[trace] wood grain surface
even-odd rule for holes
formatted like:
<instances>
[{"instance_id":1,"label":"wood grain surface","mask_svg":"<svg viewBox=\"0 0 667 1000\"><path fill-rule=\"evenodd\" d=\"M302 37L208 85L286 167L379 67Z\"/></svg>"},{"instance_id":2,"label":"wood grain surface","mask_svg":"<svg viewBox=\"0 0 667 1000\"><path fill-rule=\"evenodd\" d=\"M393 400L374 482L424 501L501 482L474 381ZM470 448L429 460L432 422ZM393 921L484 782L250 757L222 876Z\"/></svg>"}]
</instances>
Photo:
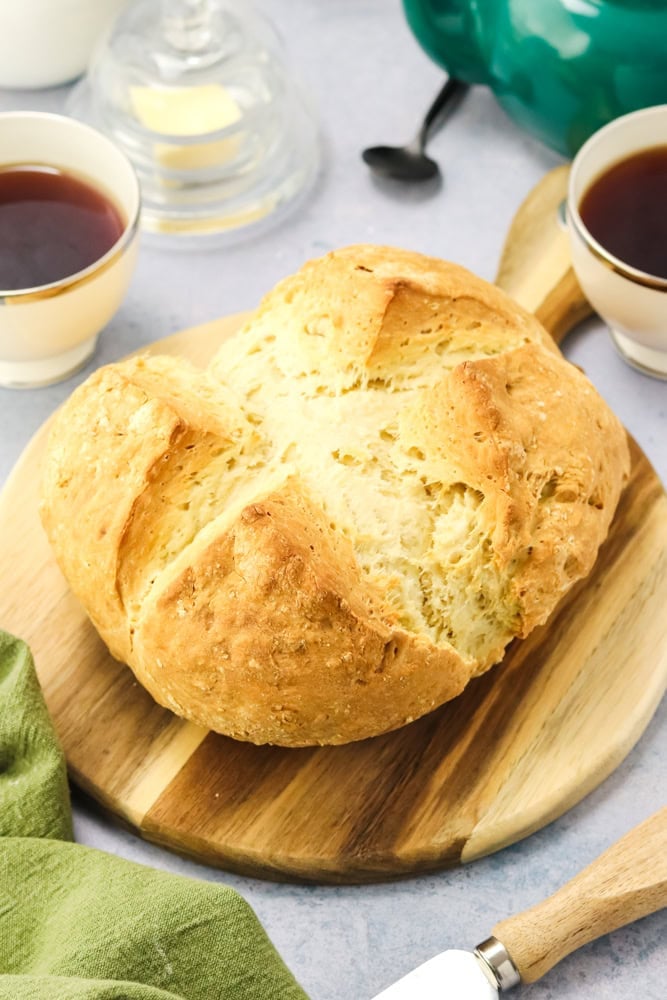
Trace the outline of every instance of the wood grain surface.
<instances>
[{"instance_id":1,"label":"wood grain surface","mask_svg":"<svg viewBox=\"0 0 667 1000\"><path fill-rule=\"evenodd\" d=\"M72 780L143 837L212 864L253 875L272 878L338 882L373 881L469 861L526 836L566 811L612 771L642 734L667 685L667 498L648 461L634 444L631 479L594 570L556 610L548 624L510 647L503 663L471 683L459 698L395 733L343 747L307 749L259 748L204 731L157 706L124 666L111 659L56 567L38 517L39 469L47 430L44 426L29 444L0 497L0 557L5 570L0 587L0 625L30 643L51 714L65 749ZM562 258L562 233L556 225L544 241L564 179L555 185L551 174L519 213L504 252L498 280L537 311L547 301L550 327L560 334L586 306L567 267L544 263ZM158 342L152 350L184 355L202 366L241 320L232 316ZM527 255L513 245L514 238L543 247ZM522 272L527 265L537 276L534 284Z\"/></svg>"}]
</instances>

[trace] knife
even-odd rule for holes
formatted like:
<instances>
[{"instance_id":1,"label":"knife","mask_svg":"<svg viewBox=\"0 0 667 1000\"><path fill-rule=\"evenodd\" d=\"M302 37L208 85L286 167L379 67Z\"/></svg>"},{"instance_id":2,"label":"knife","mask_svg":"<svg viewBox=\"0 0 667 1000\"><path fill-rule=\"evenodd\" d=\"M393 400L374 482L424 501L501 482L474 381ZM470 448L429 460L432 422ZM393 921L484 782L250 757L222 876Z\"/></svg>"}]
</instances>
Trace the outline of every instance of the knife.
<instances>
[{"instance_id":1,"label":"knife","mask_svg":"<svg viewBox=\"0 0 667 1000\"><path fill-rule=\"evenodd\" d=\"M528 910L500 922L492 930L492 935L471 952L452 950L437 955L377 995L373 1000L498 1000L498 994L521 983L532 983L540 978L562 959L584 944L667 906L667 807L664 807L617 842L554 894Z\"/></svg>"}]
</instances>

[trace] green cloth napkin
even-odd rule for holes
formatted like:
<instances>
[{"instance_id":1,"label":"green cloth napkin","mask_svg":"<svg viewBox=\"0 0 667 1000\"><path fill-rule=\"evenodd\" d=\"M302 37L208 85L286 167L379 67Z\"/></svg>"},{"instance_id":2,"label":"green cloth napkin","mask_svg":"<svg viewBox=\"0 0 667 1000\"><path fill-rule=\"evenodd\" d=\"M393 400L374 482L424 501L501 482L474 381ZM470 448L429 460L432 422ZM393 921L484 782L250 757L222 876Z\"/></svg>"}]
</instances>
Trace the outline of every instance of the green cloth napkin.
<instances>
[{"instance_id":1,"label":"green cloth napkin","mask_svg":"<svg viewBox=\"0 0 667 1000\"><path fill-rule=\"evenodd\" d=\"M71 842L72 826L64 759L45 706L29 650L24 643L0 630L0 1000L308 1000L278 955L249 905L233 889L161 872Z\"/></svg>"}]
</instances>

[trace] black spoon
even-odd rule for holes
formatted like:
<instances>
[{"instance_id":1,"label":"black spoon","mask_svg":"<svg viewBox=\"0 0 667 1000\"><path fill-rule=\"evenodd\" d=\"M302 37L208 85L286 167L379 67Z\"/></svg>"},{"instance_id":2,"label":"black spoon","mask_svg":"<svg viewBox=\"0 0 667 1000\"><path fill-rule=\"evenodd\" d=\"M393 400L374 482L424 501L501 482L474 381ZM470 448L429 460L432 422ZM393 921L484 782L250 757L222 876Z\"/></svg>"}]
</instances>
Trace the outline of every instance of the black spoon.
<instances>
[{"instance_id":1,"label":"black spoon","mask_svg":"<svg viewBox=\"0 0 667 1000\"><path fill-rule=\"evenodd\" d=\"M424 149L435 125L441 123L441 113L454 97L463 93L468 85L457 79L449 77L427 112L419 131L413 140L404 147L379 146L367 148L362 153L363 160L377 175L405 181L422 181L430 179L440 174L438 164L424 153Z\"/></svg>"}]
</instances>

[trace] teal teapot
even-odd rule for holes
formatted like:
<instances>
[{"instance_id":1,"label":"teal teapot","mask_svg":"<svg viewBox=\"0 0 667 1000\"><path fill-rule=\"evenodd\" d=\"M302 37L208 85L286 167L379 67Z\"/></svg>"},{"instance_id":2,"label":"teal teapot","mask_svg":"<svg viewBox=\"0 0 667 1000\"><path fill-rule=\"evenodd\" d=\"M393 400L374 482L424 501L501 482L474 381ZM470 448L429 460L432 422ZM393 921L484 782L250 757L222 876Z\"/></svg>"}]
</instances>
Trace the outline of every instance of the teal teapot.
<instances>
[{"instance_id":1,"label":"teal teapot","mask_svg":"<svg viewBox=\"0 0 667 1000\"><path fill-rule=\"evenodd\" d=\"M403 0L408 23L423 49L452 75L472 84L487 84L508 114L545 144L566 155L573 155L592 132L619 115L650 105L667 103L667 0Z\"/></svg>"}]
</instances>

